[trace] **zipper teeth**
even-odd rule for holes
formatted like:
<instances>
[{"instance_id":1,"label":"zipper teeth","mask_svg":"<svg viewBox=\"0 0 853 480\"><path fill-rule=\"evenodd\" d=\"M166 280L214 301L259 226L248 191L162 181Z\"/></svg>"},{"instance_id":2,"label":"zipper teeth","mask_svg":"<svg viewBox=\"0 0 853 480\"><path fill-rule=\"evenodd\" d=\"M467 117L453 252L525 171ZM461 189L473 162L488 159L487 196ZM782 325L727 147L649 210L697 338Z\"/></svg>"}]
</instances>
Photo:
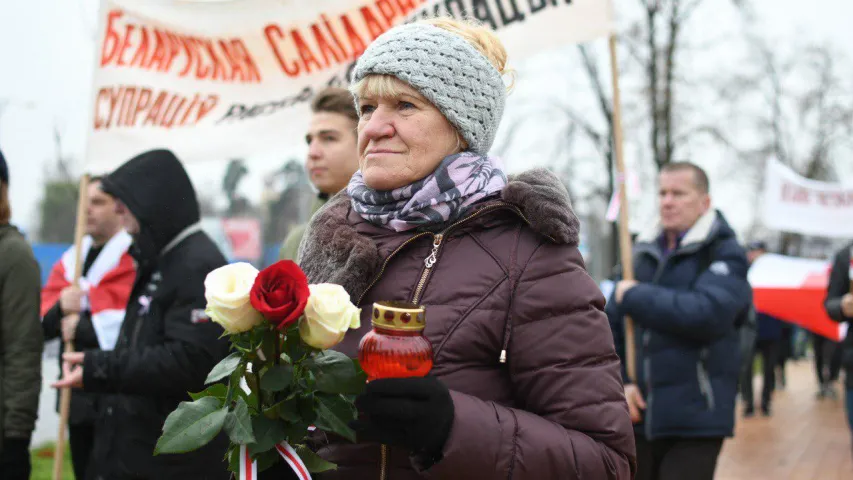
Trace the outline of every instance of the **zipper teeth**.
<instances>
[{"instance_id":1,"label":"zipper teeth","mask_svg":"<svg viewBox=\"0 0 853 480\"><path fill-rule=\"evenodd\" d=\"M391 259L405 247L417 239L418 239L431 234L425 232L416 235L407 240L391 253L384 262L379 272L358 299L357 305L360 305L364 297L367 293L379 280L384 273L387 266Z\"/></svg>"},{"instance_id":2,"label":"zipper teeth","mask_svg":"<svg viewBox=\"0 0 853 480\"><path fill-rule=\"evenodd\" d=\"M380 480L386 480L387 474L387 445L383 444L381 447L381 463L380 476Z\"/></svg>"},{"instance_id":3,"label":"zipper teeth","mask_svg":"<svg viewBox=\"0 0 853 480\"><path fill-rule=\"evenodd\" d=\"M379 280L384 273L390 260L404 248L414 241L425 236L432 235L437 235L427 232L423 232L410 238L394 250L386 259L379 272L361 295L356 303L360 305L364 297L369 291ZM454 228L487 212L506 208L514 210L529 226L530 224L529 220L523 215L519 209L502 201L500 204L484 208L472 215L464 219L458 221L451 225L440 234L445 237L447 233Z\"/></svg>"},{"instance_id":4,"label":"zipper teeth","mask_svg":"<svg viewBox=\"0 0 853 480\"><path fill-rule=\"evenodd\" d=\"M420 299L422 292L433 266L437 263L438 254L443 244L443 239L451 230L464 223L478 217L484 213L500 209L508 208L514 211L530 226L529 221L521 212L518 208L504 202L500 204L484 208L472 215L464 219L458 221L452 224L439 234L434 234L427 232L418 234L410 238L393 251L385 260L379 272L358 299L357 305L361 304L364 297L383 275L390 260L404 248L409 244L418 239L428 235L432 235L438 239L438 244L433 247L430 256L435 256L436 260L431 266L426 266L417 286L411 303L417 303ZM380 480L386 480L387 476L387 445L381 444ZM547 237L553 241L553 237Z\"/></svg>"},{"instance_id":5,"label":"zipper teeth","mask_svg":"<svg viewBox=\"0 0 853 480\"><path fill-rule=\"evenodd\" d=\"M427 263L419 281L412 299L412 303L417 304L419 301L424 288L433 268L437 262L438 255L443 245L443 239L449 232L460 225L465 223L487 212L499 209L509 208L514 209L514 208L502 202L501 204L484 208L470 216L456 222L452 224L439 234L434 235L436 241L428 259L432 256L433 260L432 264ZM529 224L527 220L519 210L515 209L517 214Z\"/></svg>"},{"instance_id":6,"label":"zipper teeth","mask_svg":"<svg viewBox=\"0 0 853 480\"><path fill-rule=\"evenodd\" d=\"M430 254L425 261L425 267L412 298L411 303L417 304L419 300L427 280L433 267L437 262L438 254L443 243L444 234L438 234L434 236L435 240Z\"/></svg>"}]
</instances>

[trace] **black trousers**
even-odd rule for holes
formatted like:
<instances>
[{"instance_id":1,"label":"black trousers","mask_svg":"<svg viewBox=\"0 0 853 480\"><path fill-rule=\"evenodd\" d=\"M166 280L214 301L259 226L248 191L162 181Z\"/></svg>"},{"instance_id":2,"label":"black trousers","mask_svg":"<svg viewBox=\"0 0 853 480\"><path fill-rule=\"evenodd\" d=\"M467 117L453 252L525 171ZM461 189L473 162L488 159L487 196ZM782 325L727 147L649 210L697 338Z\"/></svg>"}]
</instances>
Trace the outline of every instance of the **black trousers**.
<instances>
[{"instance_id":1,"label":"black trousers","mask_svg":"<svg viewBox=\"0 0 853 480\"><path fill-rule=\"evenodd\" d=\"M762 408L770 408L772 393L775 388L775 369L781 345L779 340L761 340L756 342L752 357L744 370L744 374L741 383L742 389L741 391L746 408L751 409L754 407L753 383L753 372L751 367L753 364L756 356L760 354L762 358L763 376L761 403Z\"/></svg>"},{"instance_id":2,"label":"black trousers","mask_svg":"<svg viewBox=\"0 0 853 480\"><path fill-rule=\"evenodd\" d=\"M82 480L86 478L86 471L91 457L92 449L95 439L95 429L93 425L85 424L83 425L69 425L69 444L72 462L75 478Z\"/></svg>"},{"instance_id":3,"label":"black trousers","mask_svg":"<svg viewBox=\"0 0 853 480\"><path fill-rule=\"evenodd\" d=\"M713 480L718 457L722 447L723 438L673 438L648 441L643 437L635 436L636 440L638 464L638 470L635 480Z\"/></svg>"},{"instance_id":4,"label":"black trousers","mask_svg":"<svg viewBox=\"0 0 853 480\"><path fill-rule=\"evenodd\" d=\"M3 438L3 447L0 447L0 479L5 480L29 480L31 472L31 464L29 448L30 439L8 438Z\"/></svg>"},{"instance_id":5,"label":"black trousers","mask_svg":"<svg viewBox=\"0 0 853 480\"><path fill-rule=\"evenodd\" d=\"M814 333L812 338L815 357L815 366L818 380L820 385L838 380L840 373L843 349L840 344Z\"/></svg>"}]
</instances>

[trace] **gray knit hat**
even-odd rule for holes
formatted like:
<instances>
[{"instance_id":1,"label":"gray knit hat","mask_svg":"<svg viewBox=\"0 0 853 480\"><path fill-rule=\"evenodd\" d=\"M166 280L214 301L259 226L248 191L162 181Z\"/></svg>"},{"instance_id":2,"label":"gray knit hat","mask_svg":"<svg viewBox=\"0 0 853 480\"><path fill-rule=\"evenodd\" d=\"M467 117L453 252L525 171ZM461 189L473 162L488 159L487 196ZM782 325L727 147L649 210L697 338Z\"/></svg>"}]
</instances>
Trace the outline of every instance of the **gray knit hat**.
<instances>
[{"instance_id":1,"label":"gray knit hat","mask_svg":"<svg viewBox=\"0 0 853 480\"><path fill-rule=\"evenodd\" d=\"M409 84L436 106L467 142L471 151L485 156L493 144L505 104L506 90L500 74L488 59L462 37L443 29L429 24L413 23L395 27L385 32L369 45L363 55L359 58L353 71L352 82L356 83L371 74L391 75Z\"/></svg>"}]
</instances>

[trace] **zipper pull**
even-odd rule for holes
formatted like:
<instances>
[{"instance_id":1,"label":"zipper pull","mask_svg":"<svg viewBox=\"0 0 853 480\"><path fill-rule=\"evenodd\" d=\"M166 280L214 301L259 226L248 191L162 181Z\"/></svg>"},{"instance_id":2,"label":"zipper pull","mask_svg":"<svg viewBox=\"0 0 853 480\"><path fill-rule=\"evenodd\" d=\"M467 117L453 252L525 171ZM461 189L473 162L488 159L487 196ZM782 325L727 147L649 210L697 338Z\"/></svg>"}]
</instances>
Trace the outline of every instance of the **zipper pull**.
<instances>
[{"instance_id":1,"label":"zipper pull","mask_svg":"<svg viewBox=\"0 0 853 480\"><path fill-rule=\"evenodd\" d=\"M438 251L443 239L443 235L438 233L435 237L432 250L429 256L425 260L425 265L428 270L433 267L437 261L437 255Z\"/></svg>"}]
</instances>

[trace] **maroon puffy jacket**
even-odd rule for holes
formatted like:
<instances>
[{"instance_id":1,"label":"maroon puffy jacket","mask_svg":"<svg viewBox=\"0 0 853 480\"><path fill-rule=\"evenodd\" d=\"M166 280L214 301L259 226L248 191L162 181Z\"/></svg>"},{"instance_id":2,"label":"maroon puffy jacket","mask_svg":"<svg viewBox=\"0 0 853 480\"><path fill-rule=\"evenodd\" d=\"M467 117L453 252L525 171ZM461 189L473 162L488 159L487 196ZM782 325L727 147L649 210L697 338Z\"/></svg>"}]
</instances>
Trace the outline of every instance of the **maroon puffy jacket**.
<instances>
[{"instance_id":1,"label":"maroon puffy jacket","mask_svg":"<svg viewBox=\"0 0 853 480\"><path fill-rule=\"evenodd\" d=\"M317 479L379 480L384 468L387 480L430 478L453 480L502 479L528 480L631 479L635 468L635 445L616 355L601 292L586 270L577 246L579 225L563 185L547 170L534 170L512 178L500 196L479 204L461 220L436 232L394 232L368 223L350 208L350 199L342 192L312 218L300 249L300 263L312 283L341 283L362 309L362 328L349 333L337 349L355 358L359 341L371 328L370 315L372 302L380 300L415 301L428 309L426 335L435 349L434 374L450 389L455 409L455 418L440 462L425 470L406 450L390 448L385 459L378 444L355 444L325 435L316 435L314 446L322 457L339 465L336 471L315 475ZM425 259L434 253L438 261L430 268L425 267Z\"/></svg>"}]
</instances>

